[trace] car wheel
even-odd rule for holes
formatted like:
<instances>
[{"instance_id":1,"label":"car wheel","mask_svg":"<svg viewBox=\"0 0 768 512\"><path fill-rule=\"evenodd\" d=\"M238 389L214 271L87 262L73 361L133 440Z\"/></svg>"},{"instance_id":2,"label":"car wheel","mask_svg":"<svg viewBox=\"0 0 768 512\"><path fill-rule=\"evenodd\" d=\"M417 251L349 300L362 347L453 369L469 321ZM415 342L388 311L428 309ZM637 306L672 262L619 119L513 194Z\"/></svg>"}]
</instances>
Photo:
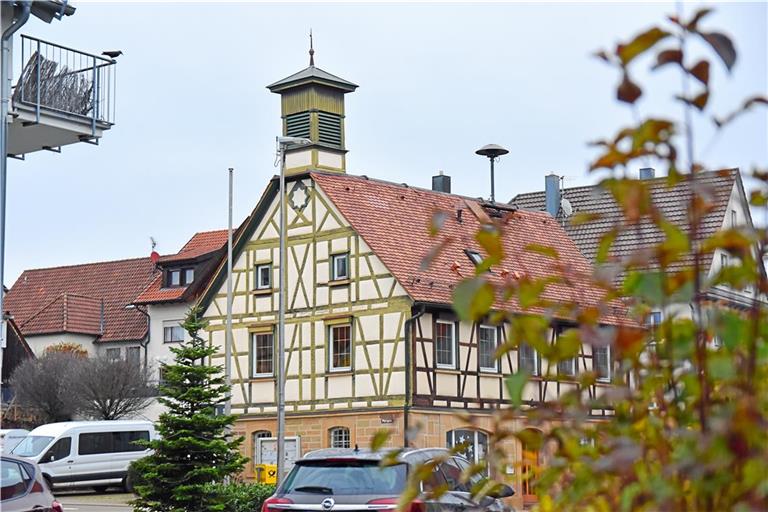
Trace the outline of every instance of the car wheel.
<instances>
[{"instance_id":1,"label":"car wheel","mask_svg":"<svg viewBox=\"0 0 768 512\"><path fill-rule=\"evenodd\" d=\"M104 493L108 488L108 486L102 485L100 486L93 486L92 488L95 492L100 493Z\"/></svg>"},{"instance_id":2,"label":"car wheel","mask_svg":"<svg viewBox=\"0 0 768 512\"><path fill-rule=\"evenodd\" d=\"M133 479L131 477L129 473L124 479L123 482L123 487L126 493L134 493Z\"/></svg>"}]
</instances>

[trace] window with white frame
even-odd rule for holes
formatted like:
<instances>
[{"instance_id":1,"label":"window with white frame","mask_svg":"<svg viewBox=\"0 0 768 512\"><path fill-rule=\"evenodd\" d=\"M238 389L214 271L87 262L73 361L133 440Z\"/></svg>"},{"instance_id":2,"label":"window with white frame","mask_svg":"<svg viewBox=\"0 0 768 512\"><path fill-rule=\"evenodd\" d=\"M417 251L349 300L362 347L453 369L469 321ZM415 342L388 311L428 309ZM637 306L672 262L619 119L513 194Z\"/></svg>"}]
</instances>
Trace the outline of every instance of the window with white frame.
<instances>
[{"instance_id":1,"label":"window with white frame","mask_svg":"<svg viewBox=\"0 0 768 512\"><path fill-rule=\"evenodd\" d=\"M540 355L533 347L523 341L519 346L518 352L519 360L519 369L527 371L531 375L535 376L540 374Z\"/></svg>"},{"instance_id":2,"label":"window with white frame","mask_svg":"<svg viewBox=\"0 0 768 512\"><path fill-rule=\"evenodd\" d=\"M272 263L267 263L265 264L259 264L255 266L255 275L254 279L257 291L258 290L272 289Z\"/></svg>"},{"instance_id":3,"label":"window with white frame","mask_svg":"<svg viewBox=\"0 0 768 512\"><path fill-rule=\"evenodd\" d=\"M597 376L597 380L601 382L609 382L612 377L612 366L610 346L606 346L602 347L592 347L593 363L593 370Z\"/></svg>"},{"instance_id":4,"label":"window with white frame","mask_svg":"<svg viewBox=\"0 0 768 512\"><path fill-rule=\"evenodd\" d=\"M479 462L485 459L488 449L488 435L484 432L478 430L462 429L457 429L446 432L446 444L447 448L453 448L460 444L465 448L458 453L471 462Z\"/></svg>"},{"instance_id":5,"label":"window with white frame","mask_svg":"<svg viewBox=\"0 0 768 512\"><path fill-rule=\"evenodd\" d=\"M350 430L346 427L334 427L329 430L329 446L332 448L351 448L351 443Z\"/></svg>"},{"instance_id":6,"label":"window with white frame","mask_svg":"<svg viewBox=\"0 0 768 512\"><path fill-rule=\"evenodd\" d=\"M575 376L577 372L577 360L575 357L568 359L562 360L558 362L558 372L560 375L571 376Z\"/></svg>"},{"instance_id":7,"label":"window with white frame","mask_svg":"<svg viewBox=\"0 0 768 512\"><path fill-rule=\"evenodd\" d=\"M351 352L352 348L351 337L351 324L343 324L341 325L334 325L329 327L329 371L336 371L351 370Z\"/></svg>"},{"instance_id":8,"label":"window with white frame","mask_svg":"<svg viewBox=\"0 0 768 512\"><path fill-rule=\"evenodd\" d=\"M336 281L349 279L350 275L349 270L349 254L347 253L333 255L331 256L332 274L332 280Z\"/></svg>"},{"instance_id":9,"label":"window with white frame","mask_svg":"<svg viewBox=\"0 0 768 512\"><path fill-rule=\"evenodd\" d=\"M648 345L655 346L658 335L658 331L661 325L663 320L662 313L659 311L654 311L649 313L646 319L646 326L650 333L650 341Z\"/></svg>"},{"instance_id":10,"label":"window with white frame","mask_svg":"<svg viewBox=\"0 0 768 512\"><path fill-rule=\"evenodd\" d=\"M251 344L252 364L251 375L255 377L272 376L274 369L274 340L273 333L251 333Z\"/></svg>"},{"instance_id":11,"label":"window with white frame","mask_svg":"<svg viewBox=\"0 0 768 512\"><path fill-rule=\"evenodd\" d=\"M730 210L730 227L734 229L737 225L737 213L735 209Z\"/></svg>"},{"instance_id":12,"label":"window with white frame","mask_svg":"<svg viewBox=\"0 0 768 512\"><path fill-rule=\"evenodd\" d=\"M132 364L139 366L141 365L141 347L126 347L126 361Z\"/></svg>"},{"instance_id":13,"label":"window with white frame","mask_svg":"<svg viewBox=\"0 0 768 512\"><path fill-rule=\"evenodd\" d=\"M498 367L497 362L495 357L495 353L497 348L497 331L496 327L488 326L480 326L478 333L478 357L479 367L481 371L498 372Z\"/></svg>"},{"instance_id":14,"label":"window with white frame","mask_svg":"<svg viewBox=\"0 0 768 512\"><path fill-rule=\"evenodd\" d=\"M455 323L450 321L437 320L435 326L435 354L437 367L455 369L456 367L456 352L455 329Z\"/></svg>"},{"instance_id":15,"label":"window with white frame","mask_svg":"<svg viewBox=\"0 0 768 512\"><path fill-rule=\"evenodd\" d=\"M179 321L176 320L174 321L165 322L163 326L163 339L164 343L180 342L184 340L184 330Z\"/></svg>"}]
</instances>

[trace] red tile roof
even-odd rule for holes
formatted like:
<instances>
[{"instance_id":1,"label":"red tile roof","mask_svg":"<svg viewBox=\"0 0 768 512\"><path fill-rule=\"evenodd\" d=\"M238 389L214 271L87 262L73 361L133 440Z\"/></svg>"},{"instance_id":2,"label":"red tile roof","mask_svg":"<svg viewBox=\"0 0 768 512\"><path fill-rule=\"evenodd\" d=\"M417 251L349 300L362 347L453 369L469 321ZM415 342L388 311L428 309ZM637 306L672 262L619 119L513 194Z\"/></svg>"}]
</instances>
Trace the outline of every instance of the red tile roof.
<instances>
[{"instance_id":1,"label":"red tile roof","mask_svg":"<svg viewBox=\"0 0 768 512\"><path fill-rule=\"evenodd\" d=\"M463 278L473 276L476 269L464 251L468 249L485 253L474 238L482 225L478 217L486 214L481 203L474 199L349 175L312 172L311 176L353 227L394 275L414 301L445 304L451 304L453 289ZM547 285L542 296L554 302L597 306L606 293L589 283L592 267L560 225L545 212L509 211L504 214L503 243L504 259L487 278L499 286L506 279L523 276L539 279L557 276L570 278L571 285L555 283ZM605 323L626 323L626 309L615 302L602 310ZM525 309L514 299L505 303L498 299L496 307L515 312L548 313L542 310ZM444 221L437 237L429 238L429 229L435 212L445 212ZM559 260L526 249L532 244L555 249L559 255ZM424 258L440 243L445 245L427 268L422 265Z\"/></svg>"},{"instance_id":2,"label":"red tile roof","mask_svg":"<svg viewBox=\"0 0 768 512\"><path fill-rule=\"evenodd\" d=\"M65 332L89 334L99 336L98 341L123 341L143 339L146 333L147 325L146 317L137 311L124 309L155 276L155 266L148 257L24 271L7 294L4 302L24 336Z\"/></svg>"},{"instance_id":3,"label":"red tile roof","mask_svg":"<svg viewBox=\"0 0 768 512\"><path fill-rule=\"evenodd\" d=\"M162 256L159 260L160 265L166 265L170 263L188 260L209 254L222 248L227 241L228 230L216 230L196 233L177 254ZM163 273L159 273L152 281L135 299L134 304L153 304L183 300L189 287L183 287L163 288ZM195 280L197 284L207 276L197 275ZM208 272L213 270L208 268Z\"/></svg>"},{"instance_id":4,"label":"red tile roof","mask_svg":"<svg viewBox=\"0 0 768 512\"><path fill-rule=\"evenodd\" d=\"M171 255L167 255L160 257L159 261L161 264L171 262L189 260L210 253L223 247L227 240L228 230L218 230L196 233L178 253Z\"/></svg>"}]
</instances>

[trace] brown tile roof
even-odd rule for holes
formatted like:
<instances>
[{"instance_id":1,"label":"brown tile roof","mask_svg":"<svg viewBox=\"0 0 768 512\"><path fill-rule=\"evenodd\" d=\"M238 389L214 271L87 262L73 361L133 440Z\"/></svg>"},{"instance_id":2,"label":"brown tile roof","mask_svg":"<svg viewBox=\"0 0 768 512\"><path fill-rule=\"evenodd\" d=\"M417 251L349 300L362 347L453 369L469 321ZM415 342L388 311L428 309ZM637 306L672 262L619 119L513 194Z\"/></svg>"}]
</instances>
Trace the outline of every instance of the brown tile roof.
<instances>
[{"instance_id":1,"label":"brown tile roof","mask_svg":"<svg viewBox=\"0 0 768 512\"><path fill-rule=\"evenodd\" d=\"M147 327L146 319L140 312L124 309L155 276L155 266L148 257L124 260L30 270L24 271L6 295L6 307L25 336L65 332L89 334L99 336L98 341L123 341L144 339ZM103 307L103 333L102 328L102 303Z\"/></svg>"},{"instance_id":2,"label":"brown tile roof","mask_svg":"<svg viewBox=\"0 0 768 512\"><path fill-rule=\"evenodd\" d=\"M216 230L196 233L177 254L162 256L159 260L160 265L165 265L197 258L207 255L220 249L226 244L228 230ZM134 300L134 304L154 304L184 300L190 287L186 286L182 287L163 288L163 273L159 273ZM214 269L210 268L201 268L196 271L195 287Z\"/></svg>"},{"instance_id":3,"label":"brown tile roof","mask_svg":"<svg viewBox=\"0 0 768 512\"><path fill-rule=\"evenodd\" d=\"M473 276L476 269L464 251L468 249L484 253L474 237L482 225L476 213L484 214L481 204L474 199L349 175L312 172L311 176L352 226L417 302L451 304L453 289L463 278ZM593 269L559 224L547 213L528 211L506 212L502 239L505 258L489 275L490 281L499 284L510 278L525 276L535 279L566 275L573 281L571 286L557 283L548 285L543 294L545 298L560 303L577 301L585 305L597 305L605 292L587 283ZM606 323L625 323L625 309L617 304L613 304L603 312ZM430 239L429 228L435 212L445 212L445 219L438 236ZM559 261L525 249L533 244L556 249L560 256ZM515 300L505 303L498 300L496 305L515 312L546 313L540 310L525 309ZM421 267L424 257L440 242L445 244L428 268Z\"/></svg>"},{"instance_id":4,"label":"brown tile roof","mask_svg":"<svg viewBox=\"0 0 768 512\"><path fill-rule=\"evenodd\" d=\"M615 201L611 193L598 185L562 189L562 197L568 198L575 212L599 213L600 219L585 224L573 225L559 213L558 217L568 234L587 258L594 263L601 238L615 226L623 225L624 218L620 207ZM730 196L735 183L742 187L738 169L721 170L698 173L697 185L713 204L714 208L703 220L699 235L702 240L710 236L722 227ZM647 180L653 204L660 210L664 217L686 233L690 234L687 209L692 191L690 178L671 187L667 186L667 177ZM647 217L640 223L622 231L612 244L611 255L618 259L625 258L642 249L664 240L664 235ZM510 203L522 208L535 211L545 210L545 193L542 191L517 195ZM693 259L692 254L677 266L690 266ZM704 263L705 268L710 267L711 253Z\"/></svg>"}]
</instances>

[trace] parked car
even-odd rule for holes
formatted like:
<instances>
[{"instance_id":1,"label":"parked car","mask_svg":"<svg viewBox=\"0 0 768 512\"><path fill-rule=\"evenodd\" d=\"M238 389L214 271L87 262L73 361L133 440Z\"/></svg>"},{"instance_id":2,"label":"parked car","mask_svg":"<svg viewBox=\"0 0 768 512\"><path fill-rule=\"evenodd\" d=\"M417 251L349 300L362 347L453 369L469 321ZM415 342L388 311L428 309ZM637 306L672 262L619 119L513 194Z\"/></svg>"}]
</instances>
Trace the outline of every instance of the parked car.
<instances>
[{"instance_id":1,"label":"parked car","mask_svg":"<svg viewBox=\"0 0 768 512\"><path fill-rule=\"evenodd\" d=\"M311 452L297 462L273 495L263 503L262 512L274 512L288 510L356 511L379 510L395 510L401 493L405 488L409 472L416 466L438 458L447 457L423 484L420 497L411 504L407 512L450 511L467 511L507 512L511 510L499 499L515 494L511 487L504 485L496 497L472 498L470 487L482 477L476 476L474 482L460 483L461 473L471 465L467 460L459 456L449 456L447 449L408 449L399 455L397 464L384 467L378 466L385 453L365 451L354 449L328 449ZM448 491L438 498L427 498L425 492L447 485Z\"/></svg>"},{"instance_id":2,"label":"parked car","mask_svg":"<svg viewBox=\"0 0 768 512\"><path fill-rule=\"evenodd\" d=\"M100 492L110 486L119 485L131 492L132 484L128 475L128 467L131 462L150 454L149 450L137 444L136 441L148 441L157 438L153 423L148 421L78 421L48 424L36 428L11 451L16 456L25 457L39 464L44 477L50 488L92 487Z\"/></svg>"},{"instance_id":3,"label":"parked car","mask_svg":"<svg viewBox=\"0 0 768 512\"><path fill-rule=\"evenodd\" d=\"M4 512L63 512L63 508L56 500L44 480L40 468L31 461L8 455L3 455L0 459L0 508Z\"/></svg>"},{"instance_id":4,"label":"parked car","mask_svg":"<svg viewBox=\"0 0 768 512\"><path fill-rule=\"evenodd\" d=\"M29 431L22 429L0 429L0 453L5 454L9 454L18 443L28 435Z\"/></svg>"}]
</instances>

